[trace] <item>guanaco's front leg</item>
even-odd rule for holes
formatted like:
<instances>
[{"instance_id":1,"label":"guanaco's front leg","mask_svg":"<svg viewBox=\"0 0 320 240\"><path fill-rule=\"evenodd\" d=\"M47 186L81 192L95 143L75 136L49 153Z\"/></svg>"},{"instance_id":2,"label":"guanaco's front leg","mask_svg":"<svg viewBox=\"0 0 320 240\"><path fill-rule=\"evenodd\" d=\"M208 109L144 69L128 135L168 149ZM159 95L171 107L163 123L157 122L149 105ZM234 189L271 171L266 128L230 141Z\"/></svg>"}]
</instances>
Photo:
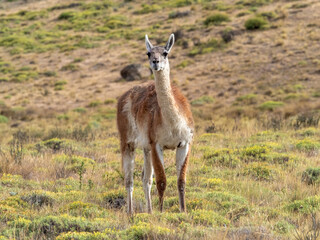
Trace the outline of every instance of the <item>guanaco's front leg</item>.
<instances>
[{"instance_id":1,"label":"guanaco's front leg","mask_svg":"<svg viewBox=\"0 0 320 240\"><path fill-rule=\"evenodd\" d=\"M156 184L158 192L160 206L160 210L162 213L163 209L163 206L164 194L166 187L166 177L163 164L162 165L163 160L163 156L161 148L157 144L153 144L151 145L151 149L152 161L154 170L156 178Z\"/></svg>"},{"instance_id":2,"label":"guanaco's front leg","mask_svg":"<svg viewBox=\"0 0 320 240\"><path fill-rule=\"evenodd\" d=\"M180 209L181 213L186 211L185 200L185 191L186 179L186 175L189 157L190 150L190 146L187 142L184 146L181 146L177 148L176 155L176 160L177 178L177 182L179 195Z\"/></svg>"}]
</instances>

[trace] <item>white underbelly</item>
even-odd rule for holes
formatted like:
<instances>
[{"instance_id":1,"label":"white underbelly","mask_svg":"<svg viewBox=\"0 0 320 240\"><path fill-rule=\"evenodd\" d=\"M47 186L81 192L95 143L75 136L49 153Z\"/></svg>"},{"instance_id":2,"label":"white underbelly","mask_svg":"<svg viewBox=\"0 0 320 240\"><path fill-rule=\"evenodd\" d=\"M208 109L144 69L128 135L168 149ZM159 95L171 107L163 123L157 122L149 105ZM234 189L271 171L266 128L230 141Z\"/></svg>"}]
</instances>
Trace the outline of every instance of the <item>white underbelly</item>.
<instances>
[{"instance_id":1,"label":"white underbelly","mask_svg":"<svg viewBox=\"0 0 320 240\"><path fill-rule=\"evenodd\" d=\"M165 126L158 131L157 141L158 139L158 144L163 148L173 149L178 147L179 146L183 146L187 143L191 142L193 137L193 133L192 129L187 126L178 128L166 128Z\"/></svg>"}]
</instances>

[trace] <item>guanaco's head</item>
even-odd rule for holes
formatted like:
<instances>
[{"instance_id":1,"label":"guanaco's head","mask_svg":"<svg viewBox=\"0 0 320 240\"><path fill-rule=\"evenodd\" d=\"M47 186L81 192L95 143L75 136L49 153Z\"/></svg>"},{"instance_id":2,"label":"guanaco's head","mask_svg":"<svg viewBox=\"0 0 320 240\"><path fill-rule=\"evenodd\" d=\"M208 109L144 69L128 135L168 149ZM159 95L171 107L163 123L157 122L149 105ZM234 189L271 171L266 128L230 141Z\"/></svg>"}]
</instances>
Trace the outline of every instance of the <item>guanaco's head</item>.
<instances>
[{"instance_id":1,"label":"guanaco's head","mask_svg":"<svg viewBox=\"0 0 320 240\"><path fill-rule=\"evenodd\" d=\"M165 69L165 68L169 66L168 57L168 55L170 51L174 44L174 34L171 34L165 46L163 47L158 46L154 47L150 42L147 35L145 37L145 41L147 50L147 54L149 59L151 69L156 71L160 71Z\"/></svg>"}]
</instances>

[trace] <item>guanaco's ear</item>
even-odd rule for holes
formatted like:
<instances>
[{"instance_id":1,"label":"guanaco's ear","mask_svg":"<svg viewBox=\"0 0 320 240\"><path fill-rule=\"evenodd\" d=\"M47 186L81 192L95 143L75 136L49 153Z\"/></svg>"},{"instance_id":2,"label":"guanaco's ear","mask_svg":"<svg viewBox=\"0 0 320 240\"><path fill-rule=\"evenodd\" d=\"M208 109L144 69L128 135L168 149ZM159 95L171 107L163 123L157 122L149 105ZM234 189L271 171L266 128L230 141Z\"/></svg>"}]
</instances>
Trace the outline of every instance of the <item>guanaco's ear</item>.
<instances>
[{"instance_id":1,"label":"guanaco's ear","mask_svg":"<svg viewBox=\"0 0 320 240\"><path fill-rule=\"evenodd\" d=\"M148 37L147 33L145 36L145 40L146 48L148 52L151 52L151 50L153 47L153 46L150 42L148 38Z\"/></svg>"},{"instance_id":2,"label":"guanaco's ear","mask_svg":"<svg viewBox=\"0 0 320 240\"><path fill-rule=\"evenodd\" d=\"M169 38L168 41L165 46L165 51L166 49L167 53L169 53L174 44L175 38L174 39L174 34L172 33Z\"/></svg>"}]
</instances>

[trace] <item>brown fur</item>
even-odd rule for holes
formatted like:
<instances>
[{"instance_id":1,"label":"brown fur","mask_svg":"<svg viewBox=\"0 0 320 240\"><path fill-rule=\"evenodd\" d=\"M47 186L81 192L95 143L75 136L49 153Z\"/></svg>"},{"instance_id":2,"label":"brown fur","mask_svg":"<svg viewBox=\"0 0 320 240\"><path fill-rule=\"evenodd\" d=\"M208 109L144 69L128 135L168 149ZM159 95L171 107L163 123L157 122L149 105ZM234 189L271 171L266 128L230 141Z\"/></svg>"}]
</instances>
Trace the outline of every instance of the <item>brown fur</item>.
<instances>
[{"instance_id":1,"label":"brown fur","mask_svg":"<svg viewBox=\"0 0 320 240\"><path fill-rule=\"evenodd\" d=\"M155 135L155 131L158 126L162 124L161 110L158 103L156 90L155 89L155 85L156 84L152 83L144 86L137 86L132 88L125 93L119 98L118 105L118 109L117 122L119 133L120 133L121 149L122 153L125 149L125 145L127 142L128 120L126 115L123 111L123 107L130 98L132 102L132 114L136 122L142 123L149 120L148 124L149 128L148 131L150 144L156 142ZM172 85L172 90L177 106L180 111L188 121L188 125L193 127L193 120L192 115L189 104L187 100L176 86Z\"/></svg>"}]
</instances>

